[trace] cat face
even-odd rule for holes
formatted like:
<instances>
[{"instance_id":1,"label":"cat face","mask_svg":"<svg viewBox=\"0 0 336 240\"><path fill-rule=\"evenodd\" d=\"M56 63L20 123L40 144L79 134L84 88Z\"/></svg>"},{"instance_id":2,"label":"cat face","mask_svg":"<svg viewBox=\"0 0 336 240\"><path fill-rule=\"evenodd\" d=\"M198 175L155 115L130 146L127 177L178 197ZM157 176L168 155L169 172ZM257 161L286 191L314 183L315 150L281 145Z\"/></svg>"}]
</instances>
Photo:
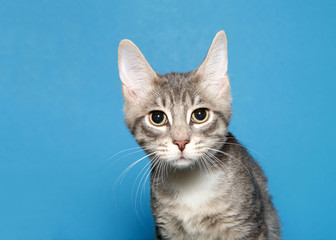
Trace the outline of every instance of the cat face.
<instances>
[{"instance_id":1,"label":"cat face","mask_svg":"<svg viewBox=\"0 0 336 240\"><path fill-rule=\"evenodd\" d=\"M200 161L207 161L211 156L211 149L217 149L223 144L231 114L231 102L229 82L227 74L226 39L224 32L219 32L213 42L206 58L198 69L189 73L172 73L164 75L159 75L153 71L137 47L128 40L123 40L119 47L119 70L122 83L125 102L125 119L127 125L138 142L146 152L152 154L152 159L163 161L175 167L182 168L188 167Z\"/></svg>"}]
</instances>

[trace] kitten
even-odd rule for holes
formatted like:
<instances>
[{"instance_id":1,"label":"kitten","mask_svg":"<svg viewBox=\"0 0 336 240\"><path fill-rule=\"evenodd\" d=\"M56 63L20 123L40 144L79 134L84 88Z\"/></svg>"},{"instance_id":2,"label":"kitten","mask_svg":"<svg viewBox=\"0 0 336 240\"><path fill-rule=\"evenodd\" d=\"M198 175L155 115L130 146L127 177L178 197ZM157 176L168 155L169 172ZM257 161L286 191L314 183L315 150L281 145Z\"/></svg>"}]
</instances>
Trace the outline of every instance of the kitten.
<instances>
[{"instance_id":1,"label":"kitten","mask_svg":"<svg viewBox=\"0 0 336 240\"><path fill-rule=\"evenodd\" d=\"M125 104L124 108L126 124L141 147L150 155L152 167L151 182L151 204L156 226L157 239L191 240L240 239L280 239L280 229L278 217L267 189L267 180L260 167L252 158L247 151L228 130L231 114L231 101L229 80L227 72L227 40L224 31L220 31L215 37L206 58L198 69L188 73L171 73L163 75L154 72L138 48L130 40L122 40L119 46L118 64Z\"/></svg>"}]
</instances>

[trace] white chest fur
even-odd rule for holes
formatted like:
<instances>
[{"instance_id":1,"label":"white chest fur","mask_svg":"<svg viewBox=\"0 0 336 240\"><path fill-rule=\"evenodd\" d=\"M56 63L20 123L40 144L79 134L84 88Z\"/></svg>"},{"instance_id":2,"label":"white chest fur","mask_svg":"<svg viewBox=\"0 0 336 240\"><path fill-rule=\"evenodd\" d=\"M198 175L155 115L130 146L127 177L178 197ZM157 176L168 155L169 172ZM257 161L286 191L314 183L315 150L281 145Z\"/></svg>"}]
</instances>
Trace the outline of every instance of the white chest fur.
<instances>
[{"instance_id":1,"label":"white chest fur","mask_svg":"<svg viewBox=\"0 0 336 240\"><path fill-rule=\"evenodd\" d=\"M180 190L176 200L178 204L182 207L188 208L191 210L198 210L208 203L214 198L218 196L217 187L220 183L221 179L220 174L207 174L201 176L193 183L183 187L184 188Z\"/></svg>"},{"instance_id":2,"label":"white chest fur","mask_svg":"<svg viewBox=\"0 0 336 240\"><path fill-rule=\"evenodd\" d=\"M207 229L201 229L200 223L205 216L211 215L217 213L222 206L214 205L212 201L220 196L221 194L218 187L223 179L220 173L214 174L208 174L201 177L195 182L186 187L186 186L180 191L176 199L176 202L179 206L177 211L175 217L179 219L185 230L192 234L196 234L200 231L204 233Z\"/></svg>"}]
</instances>

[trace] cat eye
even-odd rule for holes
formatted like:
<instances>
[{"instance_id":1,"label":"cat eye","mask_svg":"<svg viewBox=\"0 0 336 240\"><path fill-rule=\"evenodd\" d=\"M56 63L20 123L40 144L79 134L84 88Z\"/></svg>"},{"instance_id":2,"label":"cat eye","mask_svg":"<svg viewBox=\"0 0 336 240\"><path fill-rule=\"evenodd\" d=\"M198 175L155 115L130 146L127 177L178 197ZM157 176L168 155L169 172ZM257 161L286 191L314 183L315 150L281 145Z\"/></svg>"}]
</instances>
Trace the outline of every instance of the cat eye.
<instances>
[{"instance_id":1,"label":"cat eye","mask_svg":"<svg viewBox=\"0 0 336 240\"><path fill-rule=\"evenodd\" d=\"M192 114L191 117L191 121L195 123L199 123L197 124L203 123L208 120L209 116L209 113L207 109L205 108L198 108L200 109L196 109Z\"/></svg>"},{"instance_id":2,"label":"cat eye","mask_svg":"<svg viewBox=\"0 0 336 240\"><path fill-rule=\"evenodd\" d=\"M164 112L160 111L152 111L149 116L150 121L153 125L158 126L162 126L166 124L167 124L168 120L166 114Z\"/></svg>"}]
</instances>

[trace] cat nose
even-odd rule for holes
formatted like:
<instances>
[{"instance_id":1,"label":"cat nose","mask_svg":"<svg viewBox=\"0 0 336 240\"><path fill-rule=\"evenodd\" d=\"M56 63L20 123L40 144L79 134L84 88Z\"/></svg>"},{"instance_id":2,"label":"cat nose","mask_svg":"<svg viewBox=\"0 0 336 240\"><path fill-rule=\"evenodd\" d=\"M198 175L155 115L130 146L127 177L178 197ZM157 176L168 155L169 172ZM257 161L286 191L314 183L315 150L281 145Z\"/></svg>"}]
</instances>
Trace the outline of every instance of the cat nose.
<instances>
[{"instance_id":1,"label":"cat nose","mask_svg":"<svg viewBox=\"0 0 336 240\"><path fill-rule=\"evenodd\" d=\"M177 145L180 151L183 151L185 149L185 145L189 143L191 141L189 140L174 140L173 143Z\"/></svg>"}]
</instances>

